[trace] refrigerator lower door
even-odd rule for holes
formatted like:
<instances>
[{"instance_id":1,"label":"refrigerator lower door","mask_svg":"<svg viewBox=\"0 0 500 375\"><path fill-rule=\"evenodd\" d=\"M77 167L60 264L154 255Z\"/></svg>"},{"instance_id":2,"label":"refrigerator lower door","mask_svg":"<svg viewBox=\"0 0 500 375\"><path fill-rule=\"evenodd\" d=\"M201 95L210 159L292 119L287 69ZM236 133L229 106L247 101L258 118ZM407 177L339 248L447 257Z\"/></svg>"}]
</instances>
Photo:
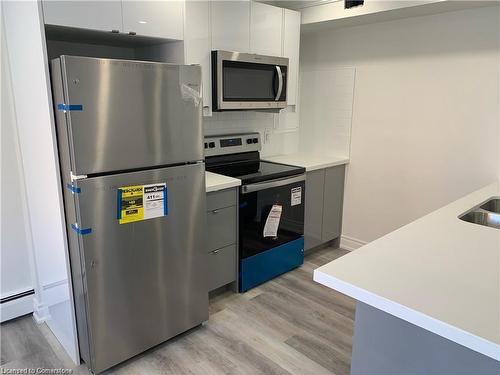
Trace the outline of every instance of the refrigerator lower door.
<instances>
[{"instance_id":1,"label":"refrigerator lower door","mask_svg":"<svg viewBox=\"0 0 500 375\"><path fill-rule=\"evenodd\" d=\"M206 276L207 255L204 250L206 201L204 163L187 165L77 180L75 193L78 224L74 227L73 235L78 237L78 248L83 278L83 292L85 306L80 306L76 297L77 319L86 319L87 332L79 332L81 345L88 341L91 370L96 374L166 340L208 320L208 294ZM167 186L165 213L155 218L119 224L119 188L141 185L163 183Z\"/></svg>"}]
</instances>

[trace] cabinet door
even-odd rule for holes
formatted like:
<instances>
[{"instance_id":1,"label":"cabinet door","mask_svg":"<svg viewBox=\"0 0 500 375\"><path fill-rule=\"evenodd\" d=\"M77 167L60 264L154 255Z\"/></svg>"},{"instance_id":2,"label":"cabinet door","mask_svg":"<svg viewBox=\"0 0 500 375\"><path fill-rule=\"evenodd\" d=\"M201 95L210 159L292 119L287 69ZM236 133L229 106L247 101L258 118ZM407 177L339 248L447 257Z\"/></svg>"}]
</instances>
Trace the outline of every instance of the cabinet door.
<instances>
[{"instance_id":1,"label":"cabinet door","mask_svg":"<svg viewBox=\"0 0 500 375\"><path fill-rule=\"evenodd\" d=\"M282 50L283 9L265 4L261 3L253 2L251 3L250 46L250 53L275 56L282 56Z\"/></svg>"},{"instance_id":2,"label":"cabinet door","mask_svg":"<svg viewBox=\"0 0 500 375\"><path fill-rule=\"evenodd\" d=\"M323 169L314 171L307 172L306 177L305 200L305 216L304 229L305 251L319 245L322 243L323 210L323 197L325 177L325 171Z\"/></svg>"},{"instance_id":3,"label":"cabinet door","mask_svg":"<svg viewBox=\"0 0 500 375\"><path fill-rule=\"evenodd\" d=\"M42 2L44 21L45 24L82 28L106 31L117 30L122 30L122 6L120 1L71 1L45 0Z\"/></svg>"},{"instance_id":4,"label":"cabinet door","mask_svg":"<svg viewBox=\"0 0 500 375\"><path fill-rule=\"evenodd\" d=\"M250 2L246 0L241 0L237 1L211 1L211 18L212 40L212 50L224 50L248 53L250 41Z\"/></svg>"},{"instance_id":5,"label":"cabinet door","mask_svg":"<svg viewBox=\"0 0 500 375\"><path fill-rule=\"evenodd\" d=\"M289 58L288 80L287 93L287 105L296 105L297 103L299 70L299 57L300 35L300 28L301 16L300 12L284 9L283 56Z\"/></svg>"},{"instance_id":6,"label":"cabinet door","mask_svg":"<svg viewBox=\"0 0 500 375\"><path fill-rule=\"evenodd\" d=\"M161 1L122 1L123 13L123 30L125 33L134 32L138 35L179 40L183 40L183 23L184 1L170 1L165 0Z\"/></svg>"},{"instance_id":7,"label":"cabinet door","mask_svg":"<svg viewBox=\"0 0 500 375\"><path fill-rule=\"evenodd\" d=\"M343 203L345 169L344 165L325 169L324 197L323 223L322 230L322 242L333 240L341 235L341 227Z\"/></svg>"},{"instance_id":8,"label":"cabinet door","mask_svg":"<svg viewBox=\"0 0 500 375\"><path fill-rule=\"evenodd\" d=\"M210 55L211 51L210 28L210 3L207 1L187 1L185 7L185 27L184 34L185 60L185 64L200 64L202 69L203 97L203 102L204 110L207 109L210 111L211 105L211 62Z\"/></svg>"}]
</instances>

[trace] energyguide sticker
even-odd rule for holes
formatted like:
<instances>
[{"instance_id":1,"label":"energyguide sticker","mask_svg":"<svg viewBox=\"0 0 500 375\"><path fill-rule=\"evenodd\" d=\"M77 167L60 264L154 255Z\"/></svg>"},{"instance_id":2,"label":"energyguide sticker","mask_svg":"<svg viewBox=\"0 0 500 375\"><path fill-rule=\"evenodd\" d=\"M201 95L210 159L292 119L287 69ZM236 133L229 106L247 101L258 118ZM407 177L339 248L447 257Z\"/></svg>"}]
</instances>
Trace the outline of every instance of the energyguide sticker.
<instances>
[{"instance_id":1,"label":"energyguide sticker","mask_svg":"<svg viewBox=\"0 0 500 375\"><path fill-rule=\"evenodd\" d=\"M168 215L168 200L166 183L155 183L157 184L126 186L118 188L117 192L118 196L117 202L118 206L117 210L119 223L123 224L150 219Z\"/></svg>"}]
</instances>

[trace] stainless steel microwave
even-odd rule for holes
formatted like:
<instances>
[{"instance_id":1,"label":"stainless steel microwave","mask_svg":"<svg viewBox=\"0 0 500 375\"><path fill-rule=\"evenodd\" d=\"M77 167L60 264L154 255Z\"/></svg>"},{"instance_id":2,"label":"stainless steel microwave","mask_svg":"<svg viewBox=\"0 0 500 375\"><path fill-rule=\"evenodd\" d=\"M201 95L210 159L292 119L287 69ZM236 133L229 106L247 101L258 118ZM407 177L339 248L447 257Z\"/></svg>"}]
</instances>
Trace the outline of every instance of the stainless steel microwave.
<instances>
[{"instance_id":1,"label":"stainless steel microwave","mask_svg":"<svg viewBox=\"0 0 500 375\"><path fill-rule=\"evenodd\" d=\"M278 110L287 107L287 83L289 58L259 55L217 50L212 52L212 107L214 111L237 110L248 110L263 109Z\"/></svg>"}]
</instances>

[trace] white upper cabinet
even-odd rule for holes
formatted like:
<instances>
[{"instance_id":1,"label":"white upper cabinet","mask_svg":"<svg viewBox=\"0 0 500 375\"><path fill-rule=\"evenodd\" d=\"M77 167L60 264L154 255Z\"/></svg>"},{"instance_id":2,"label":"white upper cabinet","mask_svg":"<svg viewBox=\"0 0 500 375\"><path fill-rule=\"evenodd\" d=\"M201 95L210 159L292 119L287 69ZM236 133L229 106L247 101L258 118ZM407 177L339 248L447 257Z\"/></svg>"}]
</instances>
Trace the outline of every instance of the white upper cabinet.
<instances>
[{"instance_id":1,"label":"white upper cabinet","mask_svg":"<svg viewBox=\"0 0 500 375\"><path fill-rule=\"evenodd\" d=\"M185 21L184 37L185 59L185 64L200 64L202 69L203 98L204 114L210 114L211 102L211 57L210 22L210 3L205 0L188 0L185 6Z\"/></svg>"},{"instance_id":2,"label":"white upper cabinet","mask_svg":"<svg viewBox=\"0 0 500 375\"><path fill-rule=\"evenodd\" d=\"M82 28L106 31L118 30L122 30L122 6L120 1L71 1L45 0L42 2L44 21L45 24Z\"/></svg>"},{"instance_id":3,"label":"white upper cabinet","mask_svg":"<svg viewBox=\"0 0 500 375\"><path fill-rule=\"evenodd\" d=\"M116 0L102 1L88 1L84 0L76 1L42 0L42 4L45 24L82 28L104 31L118 31L124 33L134 33L138 35L152 37L177 40L183 40L184 0L143 1Z\"/></svg>"},{"instance_id":4,"label":"white upper cabinet","mask_svg":"<svg viewBox=\"0 0 500 375\"><path fill-rule=\"evenodd\" d=\"M183 40L183 23L184 1L164 1L122 1L123 23L123 32L128 33L136 33L137 35L170 39Z\"/></svg>"},{"instance_id":5,"label":"white upper cabinet","mask_svg":"<svg viewBox=\"0 0 500 375\"><path fill-rule=\"evenodd\" d=\"M289 58L287 102L288 105L297 105L298 87L299 63L300 33L301 16L300 12L284 9L284 18L283 31L284 35L283 40L283 56Z\"/></svg>"},{"instance_id":6,"label":"white upper cabinet","mask_svg":"<svg viewBox=\"0 0 500 375\"><path fill-rule=\"evenodd\" d=\"M282 52L283 9L265 4L261 3L253 2L251 4L250 29L250 52L257 54L277 56L281 56Z\"/></svg>"},{"instance_id":7,"label":"white upper cabinet","mask_svg":"<svg viewBox=\"0 0 500 375\"><path fill-rule=\"evenodd\" d=\"M211 20L212 42L212 50L224 50L248 53L250 48L250 2L246 0L238 0L234 1L211 1Z\"/></svg>"}]
</instances>

